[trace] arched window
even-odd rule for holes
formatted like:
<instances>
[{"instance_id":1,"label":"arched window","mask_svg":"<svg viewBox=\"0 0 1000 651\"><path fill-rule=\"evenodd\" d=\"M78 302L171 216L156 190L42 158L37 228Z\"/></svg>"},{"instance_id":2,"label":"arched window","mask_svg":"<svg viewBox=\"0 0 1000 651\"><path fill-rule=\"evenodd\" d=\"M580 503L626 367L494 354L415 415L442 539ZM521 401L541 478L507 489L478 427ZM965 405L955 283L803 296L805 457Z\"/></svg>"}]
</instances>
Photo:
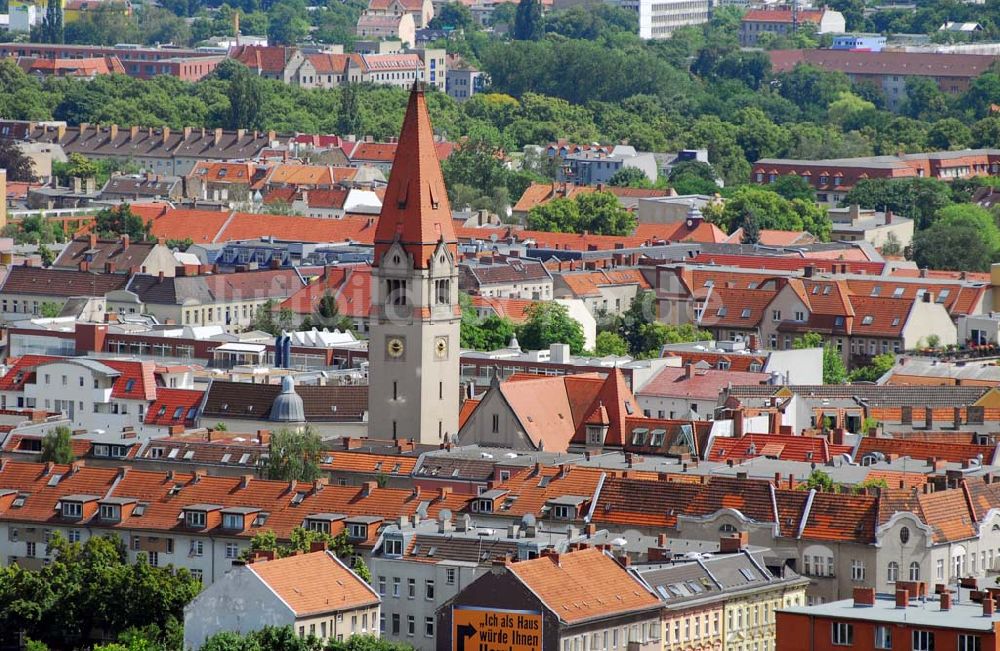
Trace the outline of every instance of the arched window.
<instances>
[{"instance_id":1,"label":"arched window","mask_svg":"<svg viewBox=\"0 0 1000 651\"><path fill-rule=\"evenodd\" d=\"M724 534L735 533L737 532L737 528L733 525L729 523L727 523L720 526L719 532Z\"/></svg>"},{"instance_id":2,"label":"arched window","mask_svg":"<svg viewBox=\"0 0 1000 651\"><path fill-rule=\"evenodd\" d=\"M888 564L887 579L889 583L895 583L899 578L899 565L897 562L893 561Z\"/></svg>"},{"instance_id":3,"label":"arched window","mask_svg":"<svg viewBox=\"0 0 1000 651\"><path fill-rule=\"evenodd\" d=\"M917 561L912 561L909 566L909 581L919 581L921 572L920 565Z\"/></svg>"},{"instance_id":4,"label":"arched window","mask_svg":"<svg viewBox=\"0 0 1000 651\"><path fill-rule=\"evenodd\" d=\"M910 531L908 527L902 527L899 532L900 542L905 545L909 541L910 535Z\"/></svg>"}]
</instances>

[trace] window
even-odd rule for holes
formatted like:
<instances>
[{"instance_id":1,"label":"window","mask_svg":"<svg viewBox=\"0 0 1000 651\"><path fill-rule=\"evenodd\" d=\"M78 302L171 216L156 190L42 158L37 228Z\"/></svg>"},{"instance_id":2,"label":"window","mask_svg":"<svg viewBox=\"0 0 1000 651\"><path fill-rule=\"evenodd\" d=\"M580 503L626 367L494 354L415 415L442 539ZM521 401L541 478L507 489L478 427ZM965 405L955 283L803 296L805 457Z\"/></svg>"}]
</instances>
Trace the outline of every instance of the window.
<instances>
[{"instance_id":1,"label":"window","mask_svg":"<svg viewBox=\"0 0 1000 651\"><path fill-rule=\"evenodd\" d=\"M920 630L914 630L912 636L912 651L934 651L934 633L930 631Z\"/></svg>"},{"instance_id":2,"label":"window","mask_svg":"<svg viewBox=\"0 0 1000 651\"><path fill-rule=\"evenodd\" d=\"M446 568L446 585L454 585L456 582L456 568Z\"/></svg>"},{"instance_id":3,"label":"window","mask_svg":"<svg viewBox=\"0 0 1000 651\"><path fill-rule=\"evenodd\" d=\"M407 636L411 636L411 637L415 635L415 616L411 615L407 615Z\"/></svg>"},{"instance_id":4,"label":"window","mask_svg":"<svg viewBox=\"0 0 1000 651\"><path fill-rule=\"evenodd\" d=\"M238 558L239 554L239 547L237 543L228 542L225 546L225 559L234 559Z\"/></svg>"},{"instance_id":5,"label":"window","mask_svg":"<svg viewBox=\"0 0 1000 651\"><path fill-rule=\"evenodd\" d=\"M772 310L772 321L776 322L780 322L781 320L781 311L779 310Z\"/></svg>"},{"instance_id":6,"label":"window","mask_svg":"<svg viewBox=\"0 0 1000 651\"><path fill-rule=\"evenodd\" d=\"M433 600L435 597L435 584L434 580L427 580L425 583L425 599L429 600Z\"/></svg>"},{"instance_id":7,"label":"window","mask_svg":"<svg viewBox=\"0 0 1000 651\"><path fill-rule=\"evenodd\" d=\"M185 520L188 527L204 528L206 524L206 513L199 511L187 511L185 514Z\"/></svg>"},{"instance_id":8,"label":"window","mask_svg":"<svg viewBox=\"0 0 1000 651\"><path fill-rule=\"evenodd\" d=\"M899 578L899 563L893 561L888 564L887 577L887 581L890 583L895 583Z\"/></svg>"},{"instance_id":9,"label":"window","mask_svg":"<svg viewBox=\"0 0 1000 651\"><path fill-rule=\"evenodd\" d=\"M72 543L75 542L80 542L81 538L81 534L80 530L70 530L68 533L68 542Z\"/></svg>"},{"instance_id":10,"label":"window","mask_svg":"<svg viewBox=\"0 0 1000 651\"><path fill-rule=\"evenodd\" d=\"M751 313L751 309L749 308L744 308L741 312L741 318L746 319L750 318Z\"/></svg>"},{"instance_id":11,"label":"window","mask_svg":"<svg viewBox=\"0 0 1000 651\"><path fill-rule=\"evenodd\" d=\"M832 625L832 641L834 645L838 645L849 646L853 644L853 625L845 622L834 622Z\"/></svg>"},{"instance_id":12,"label":"window","mask_svg":"<svg viewBox=\"0 0 1000 651\"><path fill-rule=\"evenodd\" d=\"M400 615L395 613L392 616L392 634L398 636L400 632Z\"/></svg>"},{"instance_id":13,"label":"window","mask_svg":"<svg viewBox=\"0 0 1000 651\"><path fill-rule=\"evenodd\" d=\"M434 618L430 616L425 618L425 636L430 637L434 637ZM979 651L978 646L974 651ZM960 651L964 651L961 648ZM968 651L973 651L971 649Z\"/></svg>"},{"instance_id":14,"label":"window","mask_svg":"<svg viewBox=\"0 0 1000 651\"><path fill-rule=\"evenodd\" d=\"M244 527L244 516L241 514L223 514L223 527L227 529L238 530L242 530Z\"/></svg>"},{"instance_id":15,"label":"window","mask_svg":"<svg viewBox=\"0 0 1000 651\"><path fill-rule=\"evenodd\" d=\"M413 578L409 578L407 581L407 598L411 599L415 599L416 589L416 580Z\"/></svg>"},{"instance_id":16,"label":"window","mask_svg":"<svg viewBox=\"0 0 1000 651\"><path fill-rule=\"evenodd\" d=\"M62 508L61 512L63 517L82 517L82 504L78 502L62 502Z\"/></svg>"},{"instance_id":17,"label":"window","mask_svg":"<svg viewBox=\"0 0 1000 651\"><path fill-rule=\"evenodd\" d=\"M865 581L865 567L863 561L856 559L852 561L852 580L856 582Z\"/></svg>"},{"instance_id":18,"label":"window","mask_svg":"<svg viewBox=\"0 0 1000 651\"><path fill-rule=\"evenodd\" d=\"M958 637L958 651L981 651L981 640L980 636L976 635L960 634Z\"/></svg>"},{"instance_id":19,"label":"window","mask_svg":"<svg viewBox=\"0 0 1000 651\"><path fill-rule=\"evenodd\" d=\"M909 571L909 581L919 581L921 573L920 564L916 561L910 562Z\"/></svg>"},{"instance_id":20,"label":"window","mask_svg":"<svg viewBox=\"0 0 1000 651\"><path fill-rule=\"evenodd\" d=\"M888 626L875 626L874 645L876 649L892 649L892 628Z\"/></svg>"},{"instance_id":21,"label":"window","mask_svg":"<svg viewBox=\"0 0 1000 651\"><path fill-rule=\"evenodd\" d=\"M189 556L193 556L198 557L203 556L204 544L202 540L192 540L190 545Z\"/></svg>"},{"instance_id":22,"label":"window","mask_svg":"<svg viewBox=\"0 0 1000 651\"><path fill-rule=\"evenodd\" d=\"M378 592L380 596L385 596L386 592L386 576L378 576Z\"/></svg>"},{"instance_id":23,"label":"window","mask_svg":"<svg viewBox=\"0 0 1000 651\"><path fill-rule=\"evenodd\" d=\"M492 433L499 433L499 414L492 414Z\"/></svg>"},{"instance_id":24,"label":"window","mask_svg":"<svg viewBox=\"0 0 1000 651\"><path fill-rule=\"evenodd\" d=\"M400 597L400 577L393 577L393 589L392 596L396 598ZM396 631L398 632L398 627L396 627Z\"/></svg>"},{"instance_id":25,"label":"window","mask_svg":"<svg viewBox=\"0 0 1000 651\"><path fill-rule=\"evenodd\" d=\"M899 534L900 542L905 545L909 541L910 535L910 531L908 527L901 527Z\"/></svg>"},{"instance_id":26,"label":"window","mask_svg":"<svg viewBox=\"0 0 1000 651\"><path fill-rule=\"evenodd\" d=\"M403 543L402 539L396 538L386 538L384 545L384 554L396 556L401 556L403 552Z\"/></svg>"}]
</instances>

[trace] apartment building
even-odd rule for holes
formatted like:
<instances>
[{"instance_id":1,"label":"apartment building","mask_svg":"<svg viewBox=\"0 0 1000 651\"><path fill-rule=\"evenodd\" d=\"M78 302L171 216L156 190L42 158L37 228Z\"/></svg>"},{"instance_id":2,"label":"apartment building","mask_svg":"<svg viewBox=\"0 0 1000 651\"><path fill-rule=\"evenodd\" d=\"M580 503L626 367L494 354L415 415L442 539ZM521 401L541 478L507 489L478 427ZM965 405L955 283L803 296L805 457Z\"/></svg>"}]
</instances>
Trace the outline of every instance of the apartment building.
<instances>
[{"instance_id":1,"label":"apartment building","mask_svg":"<svg viewBox=\"0 0 1000 651\"><path fill-rule=\"evenodd\" d=\"M10 268L0 288L0 314L5 323L9 323L39 317L44 304L53 304L62 309L70 301L94 299L99 316L103 315L105 294L123 288L129 281L128 274L108 273L98 273L87 270L44 268L32 266L19 265Z\"/></svg>"},{"instance_id":2,"label":"apartment building","mask_svg":"<svg viewBox=\"0 0 1000 651\"><path fill-rule=\"evenodd\" d=\"M894 592L880 594L869 588L856 588L852 597L831 603L787 608L777 613L778 629L777 651L831 650L850 648L884 649L901 648L928 651L932 649L958 649L962 651L997 648L1000 629L1000 616L997 612L994 592L970 591L959 586L957 595L947 586L938 586L931 594L925 581L902 582Z\"/></svg>"},{"instance_id":3,"label":"apartment building","mask_svg":"<svg viewBox=\"0 0 1000 651\"><path fill-rule=\"evenodd\" d=\"M16 42L0 43L0 58L33 58L37 60L73 60L112 57L120 61L123 74L142 79L148 79L158 75L172 75L186 81L196 81L211 73L224 57L215 53L192 49L169 47L104 46Z\"/></svg>"},{"instance_id":4,"label":"apartment building","mask_svg":"<svg viewBox=\"0 0 1000 651\"><path fill-rule=\"evenodd\" d=\"M764 185L776 182L779 177L785 175L796 175L806 180L816 193L818 202L835 205L844 199L847 193L862 179L932 178L940 180L966 179L978 176L994 175L1000 172L1000 149L967 150L890 155L837 159L806 160L794 159L761 159L754 163L751 180L755 183Z\"/></svg>"},{"instance_id":5,"label":"apartment building","mask_svg":"<svg viewBox=\"0 0 1000 651\"><path fill-rule=\"evenodd\" d=\"M639 37L645 39L665 39L670 37L674 31L681 27L702 24L708 22L712 4L706 0L612 0L608 3L633 11L637 14L639 25Z\"/></svg>"},{"instance_id":6,"label":"apartment building","mask_svg":"<svg viewBox=\"0 0 1000 651\"><path fill-rule=\"evenodd\" d=\"M810 24L817 34L841 34L846 31L845 18L840 12L825 8L815 9L800 9L784 5L771 8L749 10L742 18L740 28L740 45L746 47L754 47L762 34L772 34L776 36L785 36L793 33L798 29L805 29L806 23Z\"/></svg>"},{"instance_id":7,"label":"apartment building","mask_svg":"<svg viewBox=\"0 0 1000 651\"><path fill-rule=\"evenodd\" d=\"M648 290L652 287L641 269L615 268L589 271L559 273L553 276L553 297L558 298L580 299L595 317L603 314L620 315L630 308L634 299L640 292Z\"/></svg>"},{"instance_id":8,"label":"apartment building","mask_svg":"<svg viewBox=\"0 0 1000 651\"><path fill-rule=\"evenodd\" d=\"M132 242L128 235L124 235L117 239L102 239L93 233L86 236L74 238L63 249L50 267L55 269L101 270L107 273L129 274L134 273L144 273L156 275L174 276L177 263L172 251L161 242Z\"/></svg>"},{"instance_id":9,"label":"apartment building","mask_svg":"<svg viewBox=\"0 0 1000 651\"><path fill-rule=\"evenodd\" d=\"M660 601L650 590L606 551L594 547L561 553L547 551L537 559L498 563L437 610L438 631L436 648L440 651L463 647L464 639L471 636L470 627L482 635L503 632L526 648L571 651L585 649L661 649Z\"/></svg>"},{"instance_id":10,"label":"apartment building","mask_svg":"<svg viewBox=\"0 0 1000 651\"><path fill-rule=\"evenodd\" d=\"M505 260L480 259L474 262L465 262L459 265L459 288L464 291L489 297L515 298L537 300L551 300L553 296L553 276L541 261L517 258L509 258Z\"/></svg>"},{"instance_id":11,"label":"apartment building","mask_svg":"<svg viewBox=\"0 0 1000 651\"><path fill-rule=\"evenodd\" d=\"M235 568L201 592L185 607L184 628L184 646L190 649L197 648L213 635L222 632L247 633L268 626L291 626L299 637L314 636L323 642L343 642L354 635L380 635L375 623L379 620L380 600L370 585L353 572L332 552L319 548L308 553L276 559L271 551L256 557L243 565Z\"/></svg>"},{"instance_id":12,"label":"apartment building","mask_svg":"<svg viewBox=\"0 0 1000 651\"><path fill-rule=\"evenodd\" d=\"M722 536L718 553L690 553L694 558L633 566L631 571L659 597L663 604L661 637L664 651L684 651L691 648L714 649L756 648L762 651L775 651L776 617L779 609L806 604L805 588L809 581L787 568L770 566L766 560L767 550L747 550L741 535Z\"/></svg>"},{"instance_id":13,"label":"apartment building","mask_svg":"<svg viewBox=\"0 0 1000 651\"><path fill-rule=\"evenodd\" d=\"M935 82L943 93L957 95L968 89L970 82L988 70L995 60L995 56L984 54L957 54L930 52L881 51L876 52L822 49L809 50L775 50L770 52L772 68L776 73L789 71L799 64L807 64L829 71L844 72L854 84L870 83L882 89L886 96L890 110L898 110L906 98L906 78L911 77L923 77Z\"/></svg>"}]
</instances>

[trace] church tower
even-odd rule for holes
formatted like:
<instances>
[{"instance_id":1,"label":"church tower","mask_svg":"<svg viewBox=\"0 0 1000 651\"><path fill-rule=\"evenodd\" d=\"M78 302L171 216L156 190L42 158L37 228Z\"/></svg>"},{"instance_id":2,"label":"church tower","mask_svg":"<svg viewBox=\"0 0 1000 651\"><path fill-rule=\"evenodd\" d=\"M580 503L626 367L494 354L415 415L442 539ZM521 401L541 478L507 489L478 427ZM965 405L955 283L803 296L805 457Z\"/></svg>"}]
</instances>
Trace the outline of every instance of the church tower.
<instances>
[{"instance_id":1,"label":"church tower","mask_svg":"<svg viewBox=\"0 0 1000 651\"><path fill-rule=\"evenodd\" d=\"M369 438L376 439L412 438L424 444L437 444L457 435L459 402L459 351L461 310L458 301L457 246L450 209L422 86L415 85L411 92L375 235L371 320L369 343L369 391L368 398Z\"/></svg>"}]
</instances>

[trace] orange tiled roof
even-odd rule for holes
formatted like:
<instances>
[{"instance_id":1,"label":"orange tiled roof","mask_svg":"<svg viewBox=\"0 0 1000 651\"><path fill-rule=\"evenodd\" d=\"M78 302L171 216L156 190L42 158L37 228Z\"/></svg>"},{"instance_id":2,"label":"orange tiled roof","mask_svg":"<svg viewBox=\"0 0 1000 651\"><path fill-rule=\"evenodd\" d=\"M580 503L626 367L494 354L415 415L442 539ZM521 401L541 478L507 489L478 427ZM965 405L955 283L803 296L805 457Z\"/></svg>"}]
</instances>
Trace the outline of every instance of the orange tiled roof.
<instances>
[{"instance_id":1,"label":"orange tiled roof","mask_svg":"<svg viewBox=\"0 0 1000 651\"><path fill-rule=\"evenodd\" d=\"M187 389L159 388L156 393L156 399L149 407L146 413L145 423L149 425L159 425L163 426L182 425L190 427L195 425L193 416L204 397L204 391Z\"/></svg>"},{"instance_id":2,"label":"orange tiled roof","mask_svg":"<svg viewBox=\"0 0 1000 651\"><path fill-rule=\"evenodd\" d=\"M408 475L412 472L418 461L418 457L347 450L333 452L327 455L322 464L324 469L335 471L376 474L381 473L391 476Z\"/></svg>"},{"instance_id":3,"label":"orange tiled roof","mask_svg":"<svg viewBox=\"0 0 1000 651\"><path fill-rule=\"evenodd\" d=\"M763 457L806 462L826 463L838 455L852 453L853 449L851 445L838 445L830 444L825 437L813 436L794 436L774 434L748 434L738 438L715 437L708 459L714 461L727 461L732 460L737 462L756 457Z\"/></svg>"},{"instance_id":4,"label":"orange tiled roof","mask_svg":"<svg viewBox=\"0 0 1000 651\"><path fill-rule=\"evenodd\" d=\"M509 571L541 600L562 621L570 624L625 613L657 609L661 601L604 551L592 548L556 555L551 555L508 565Z\"/></svg>"},{"instance_id":5,"label":"orange tiled roof","mask_svg":"<svg viewBox=\"0 0 1000 651\"><path fill-rule=\"evenodd\" d=\"M260 578L299 618L376 605L380 601L377 593L364 581L347 568L331 551L321 551L272 560L258 560L245 566Z\"/></svg>"},{"instance_id":6,"label":"orange tiled roof","mask_svg":"<svg viewBox=\"0 0 1000 651\"><path fill-rule=\"evenodd\" d=\"M956 439L952 442L917 440L906 438L887 438L863 437L857 452L857 458L860 459L867 454L880 453L886 455L893 454L926 461L932 459L941 459L956 463L960 463L972 459L976 459L978 455L983 455L984 461L990 463L995 451L995 447L991 445L977 445L969 442Z\"/></svg>"},{"instance_id":7,"label":"orange tiled roof","mask_svg":"<svg viewBox=\"0 0 1000 651\"><path fill-rule=\"evenodd\" d=\"M478 295L471 296L473 306L478 309L489 308L497 317L509 319L516 324L522 323L527 320L527 310L537 302L529 299L521 299L505 297L489 297Z\"/></svg>"}]
</instances>

